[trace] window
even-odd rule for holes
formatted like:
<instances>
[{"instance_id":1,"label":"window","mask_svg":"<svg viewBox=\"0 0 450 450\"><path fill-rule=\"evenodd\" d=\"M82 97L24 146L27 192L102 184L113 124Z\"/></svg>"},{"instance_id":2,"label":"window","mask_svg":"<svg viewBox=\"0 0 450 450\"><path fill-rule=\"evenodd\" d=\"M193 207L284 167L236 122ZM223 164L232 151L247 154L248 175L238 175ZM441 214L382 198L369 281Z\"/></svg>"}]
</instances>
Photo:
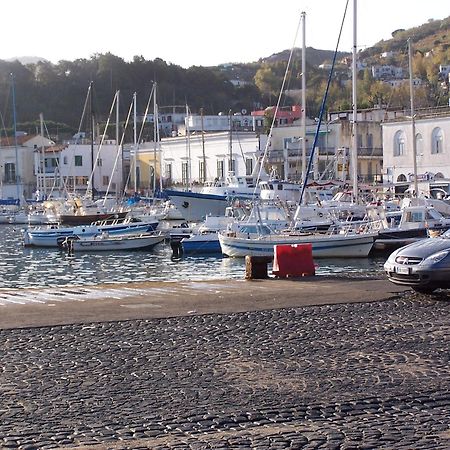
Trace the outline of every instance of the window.
<instances>
[{"instance_id":1,"label":"window","mask_svg":"<svg viewBox=\"0 0 450 450\"><path fill-rule=\"evenodd\" d=\"M251 158L246 158L245 162L246 166L246 176L251 176L253 172L253 159Z\"/></svg>"},{"instance_id":2,"label":"window","mask_svg":"<svg viewBox=\"0 0 450 450\"><path fill-rule=\"evenodd\" d=\"M182 162L182 182L183 184L187 184L188 183L189 175L188 162Z\"/></svg>"},{"instance_id":3,"label":"window","mask_svg":"<svg viewBox=\"0 0 450 450\"><path fill-rule=\"evenodd\" d=\"M443 133L441 129L437 127L433 129L432 134L432 141L431 152L432 154L436 154L443 153Z\"/></svg>"},{"instance_id":4,"label":"window","mask_svg":"<svg viewBox=\"0 0 450 450\"><path fill-rule=\"evenodd\" d=\"M82 156L80 155L75 155L75 166L77 167L81 167L83 165Z\"/></svg>"},{"instance_id":5,"label":"window","mask_svg":"<svg viewBox=\"0 0 450 450\"><path fill-rule=\"evenodd\" d=\"M76 176L75 178L75 182L76 186L86 186L88 183L88 177L82 176Z\"/></svg>"},{"instance_id":6,"label":"window","mask_svg":"<svg viewBox=\"0 0 450 450\"><path fill-rule=\"evenodd\" d=\"M7 183L16 182L16 167L14 163L5 163L4 167L5 169L5 182Z\"/></svg>"},{"instance_id":7,"label":"window","mask_svg":"<svg viewBox=\"0 0 450 450\"><path fill-rule=\"evenodd\" d=\"M68 164L68 159L66 154L63 158L63 164L66 165Z\"/></svg>"},{"instance_id":8,"label":"window","mask_svg":"<svg viewBox=\"0 0 450 450\"><path fill-rule=\"evenodd\" d=\"M172 177L172 165L171 163L167 163L165 166L165 174L169 184L171 183Z\"/></svg>"},{"instance_id":9,"label":"window","mask_svg":"<svg viewBox=\"0 0 450 450\"><path fill-rule=\"evenodd\" d=\"M402 174L400 174L397 178L397 182L406 182L407 180L407 179L406 175Z\"/></svg>"},{"instance_id":10,"label":"window","mask_svg":"<svg viewBox=\"0 0 450 450\"><path fill-rule=\"evenodd\" d=\"M57 158L51 158L50 161L50 165L53 169L54 168L58 166L58 162Z\"/></svg>"},{"instance_id":11,"label":"window","mask_svg":"<svg viewBox=\"0 0 450 450\"><path fill-rule=\"evenodd\" d=\"M373 149L373 134L369 133L367 136L367 148L369 149Z\"/></svg>"},{"instance_id":12,"label":"window","mask_svg":"<svg viewBox=\"0 0 450 450\"><path fill-rule=\"evenodd\" d=\"M100 158L98 158L97 162L97 166L100 167L102 167L102 159Z\"/></svg>"},{"instance_id":13,"label":"window","mask_svg":"<svg viewBox=\"0 0 450 450\"><path fill-rule=\"evenodd\" d=\"M217 178L222 179L224 179L224 161L222 160L218 160L217 163Z\"/></svg>"},{"instance_id":14,"label":"window","mask_svg":"<svg viewBox=\"0 0 450 450\"><path fill-rule=\"evenodd\" d=\"M231 172L235 172L235 160L233 159L229 160L228 161L228 170Z\"/></svg>"},{"instance_id":15,"label":"window","mask_svg":"<svg viewBox=\"0 0 450 450\"><path fill-rule=\"evenodd\" d=\"M102 178L102 182L104 186L108 186L109 182L109 176L105 176L105 174Z\"/></svg>"},{"instance_id":16,"label":"window","mask_svg":"<svg viewBox=\"0 0 450 450\"><path fill-rule=\"evenodd\" d=\"M421 134L417 132L416 137L416 156L418 157L423 155L423 139Z\"/></svg>"},{"instance_id":17,"label":"window","mask_svg":"<svg viewBox=\"0 0 450 450\"><path fill-rule=\"evenodd\" d=\"M401 156L405 155L405 133L401 130L400 130L395 133L394 138L394 150L393 155L396 156Z\"/></svg>"},{"instance_id":18,"label":"window","mask_svg":"<svg viewBox=\"0 0 450 450\"><path fill-rule=\"evenodd\" d=\"M357 148L362 148L363 146L363 141L362 136L363 135L359 134L357 136Z\"/></svg>"},{"instance_id":19,"label":"window","mask_svg":"<svg viewBox=\"0 0 450 450\"><path fill-rule=\"evenodd\" d=\"M200 160L199 163L199 181L201 182L205 182L206 180L206 169L205 162L202 160Z\"/></svg>"}]
</instances>

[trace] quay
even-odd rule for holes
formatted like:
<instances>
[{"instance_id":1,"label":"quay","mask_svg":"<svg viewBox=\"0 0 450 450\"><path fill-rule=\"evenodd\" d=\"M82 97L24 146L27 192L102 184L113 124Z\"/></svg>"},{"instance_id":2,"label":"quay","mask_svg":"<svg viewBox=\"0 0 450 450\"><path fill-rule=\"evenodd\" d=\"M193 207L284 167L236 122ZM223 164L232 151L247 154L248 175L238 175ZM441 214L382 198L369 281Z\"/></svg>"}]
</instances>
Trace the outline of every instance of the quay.
<instances>
[{"instance_id":1,"label":"quay","mask_svg":"<svg viewBox=\"0 0 450 450\"><path fill-rule=\"evenodd\" d=\"M364 449L450 449L450 301L445 291L427 297L380 279L318 276L304 279L226 280L199 282L158 282L36 289L0 289L0 448L26 450L60 448L95 449Z\"/></svg>"}]
</instances>

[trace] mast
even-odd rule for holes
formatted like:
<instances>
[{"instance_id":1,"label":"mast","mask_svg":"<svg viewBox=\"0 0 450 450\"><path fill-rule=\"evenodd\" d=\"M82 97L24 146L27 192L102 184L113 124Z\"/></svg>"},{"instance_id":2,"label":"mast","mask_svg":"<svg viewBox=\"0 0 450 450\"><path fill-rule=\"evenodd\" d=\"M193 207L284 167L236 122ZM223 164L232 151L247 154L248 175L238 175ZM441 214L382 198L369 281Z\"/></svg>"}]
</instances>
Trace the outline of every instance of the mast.
<instances>
[{"instance_id":1,"label":"mast","mask_svg":"<svg viewBox=\"0 0 450 450\"><path fill-rule=\"evenodd\" d=\"M16 171L15 175L16 179L16 192L18 201L20 202L19 176L19 161L18 154L17 131L17 124L16 109L15 86L14 81L14 77L13 73L10 74L12 86L12 95L13 117L13 125L14 137L15 155Z\"/></svg>"},{"instance_id":2,"label":"mast","mask_svg":"<svg viewBox=\"0 0 450 450\"><path fill-rule=\"evenodd\" d=\"M186 151L187 163L186 184L186 190L189 191L191 186L190 187L191 165L190 140L189 116L189 108L187 104L186 105Z\"/></svg>"},{"instance_id":3,"label":"mast","mask_svg":"<svg viewBox=\"0 0 450 450\"><path fill-rule=\"evenodd\" d=\"M116 153L118 156L120 148L119 139L119 108L120 96L120 92L118 89L117 93L116 106ZM119 182L122 177L118 177L116 185L116 200L118 199L118 195L121 190L121 186L119 186ZM111 175L111 178L115 177L114 176L114 171ZM123 159L122 157L121 162L121 166L122 168Z\"/></svg>"},{"instance_id":4,"label":"mast","mask_svg":"<svg viewBox=\"0 0 450 450\"><path fill-rule=\"evenodd\" d=\"M159 122L158 118L157 97L157 84L155 81L154 86L154 99L153 97L154 105L154 147L153 170L153 196L155 196L156 188L156 181L157 151L157 147L159 139Z\"/></svg>"},{"instance_id":5,"label":"mast","mask_svg":"<svg viewBox=\"0 0 450 450\"><path fill-rule=\"evenodd\" d=\"M94 186L95 174L93 173L94 167L94 130L95 124L93 104L93 82L91 80L89 90L90 98L90 129L91 151L91 169L92 173L91 188L91 195L92 201L94 198Z\"/></svg>"},{"instance_id":6,"label":"mast","mask_svg":"<svg viewBox=\"0 0 450 450\"><path fill-rule=\"evenodd\" d=\"M305 183L307 182L306 177L306 43L305 39L306 33L305 31L306 25L305 21L306 15L305 11L301 13L302 23L302 101L302 122L301 120L303 138L302 139L302 182Z\"/></svg>"},{"instance_id":7,"label":"mast","mask_svg":"<svg viewBox=\"0 0 450 450\"><path fill-rule=\"evenodd\" d=\"M134 181L134 192L136 195L137 191L137 96L136 92L134 92L133 97L133 144L134 152L133 159Z\"/></svg>"},{"instance_id":8,"label":"mast","mask_svg":"<svg viewBox=\"0 0 450 450\"><path fill-rule=\"evenodd\" d=\"M42 183L44 198L48 197L47 196L46 175L45 157L44 136L43 115L43 113L40 113L40 130L42 141L41 152L41 156L42 160L40 165L39 163L39 167L41 167L42 173Z\"/></svg>"},{"instance_id":9,"label":"mast","mask_svg":"<svg viewBox=\"0 0 450 450\"><path fill-rule=\"evenodd\" d=\"M358 158L357 147L358 143L357 126L357 91L356 87L357 79L357 0L353 0L353 40L352 63L352 91L353 113L353 121L352 144L352 151L351 156L353 192L353 200L356 204L358 201L358 193L357 170Z\"/></svg>"},{"instance_id":10,"label":"mast","mask_svg":"<svg viewBox=\"0 0 450 450\"><path fill-rule=\"evenodd\" d=\"M202 182L205 183L206 181L206 162L205 143L204 131L203 114L203 108L200 108L201 122L201 132L202 146L203 166L203 178Z\"/></svg>"},{"instance_id":11,"label":"mast","mask_svg":"<svg viewBox=\"0 0 450 450\"><path fill-rule=\"evenodd\" d=\"M229 160L228 171L231 175L231 172L235 172L233 171L233 167L232 160L233 162L232 146L232 113L230 108L229 113Z\"/></svg>"},{"instance_id":12,"label":"mast","mask_svg":"<svg viewBox=\"0 0 450 450\"><path fill-rule=\"evenodd\" d=\"M411 38L408 38L407 42L408 42L409 69L410 100L411 110L412 141L413 161L413 166L414 188L415 196L419 195L418 187L417 170L417 150L416 139L415 122L414 99L413 79L412 68L412 51Z\"/></svg>"}]
</instances>

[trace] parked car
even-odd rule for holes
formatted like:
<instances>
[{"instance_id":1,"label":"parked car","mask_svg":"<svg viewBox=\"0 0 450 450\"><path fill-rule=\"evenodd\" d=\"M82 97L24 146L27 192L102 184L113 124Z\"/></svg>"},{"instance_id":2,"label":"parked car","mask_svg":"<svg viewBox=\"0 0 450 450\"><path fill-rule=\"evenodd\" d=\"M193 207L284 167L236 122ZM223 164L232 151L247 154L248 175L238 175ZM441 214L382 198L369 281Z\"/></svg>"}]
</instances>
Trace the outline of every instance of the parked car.
<instances>
[{"instance_id":1,"label":"parked car","mask_svg":"<svg viewBox=\"0 0 450 450\"><path fill-rule=\"evenodd\" d=\"M433 292L439 288L450 288L450 230L439 236L431 238L426 238L400 248L392 253L384 265L384 268L389 280L395 284L404 285L412 287L415 291L428 294Z\"/></svg>"}]
</instances>

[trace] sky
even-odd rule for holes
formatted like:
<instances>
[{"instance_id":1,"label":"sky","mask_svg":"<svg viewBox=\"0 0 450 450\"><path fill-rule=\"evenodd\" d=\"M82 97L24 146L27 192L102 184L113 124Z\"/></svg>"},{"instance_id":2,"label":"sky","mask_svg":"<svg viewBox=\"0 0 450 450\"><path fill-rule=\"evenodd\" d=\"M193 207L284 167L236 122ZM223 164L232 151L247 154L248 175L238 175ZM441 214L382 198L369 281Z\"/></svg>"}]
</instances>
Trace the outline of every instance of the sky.
<instances>
[{"instance_id":1,"label":"sky","mask_svg":"<svg viewBox=\"0 0 450 450\"><path fill-rule=\"evenodd\" d=\"M187 68L191 66L213 66L225 63L249 63L295 46L302 47L301 32L296 36L302 10L306 13L306 46L334 51L347 0L285 0L281 1L259 0L130 0L126 1L110 0L3 0L1 7L2 17L0 59L22 56L39 56L56 63L61 60L89 59L93 54L109 52L130 62L136 54L150 60L157 58ZM450 0L357 0L357 46L361 50L383 39L389 39L393 30L421 25L431 19L442 19L450 16ZM349 0L349 5L339 50L351 52L353 40L353 0Z\"/></svg>"}]
</instances>

